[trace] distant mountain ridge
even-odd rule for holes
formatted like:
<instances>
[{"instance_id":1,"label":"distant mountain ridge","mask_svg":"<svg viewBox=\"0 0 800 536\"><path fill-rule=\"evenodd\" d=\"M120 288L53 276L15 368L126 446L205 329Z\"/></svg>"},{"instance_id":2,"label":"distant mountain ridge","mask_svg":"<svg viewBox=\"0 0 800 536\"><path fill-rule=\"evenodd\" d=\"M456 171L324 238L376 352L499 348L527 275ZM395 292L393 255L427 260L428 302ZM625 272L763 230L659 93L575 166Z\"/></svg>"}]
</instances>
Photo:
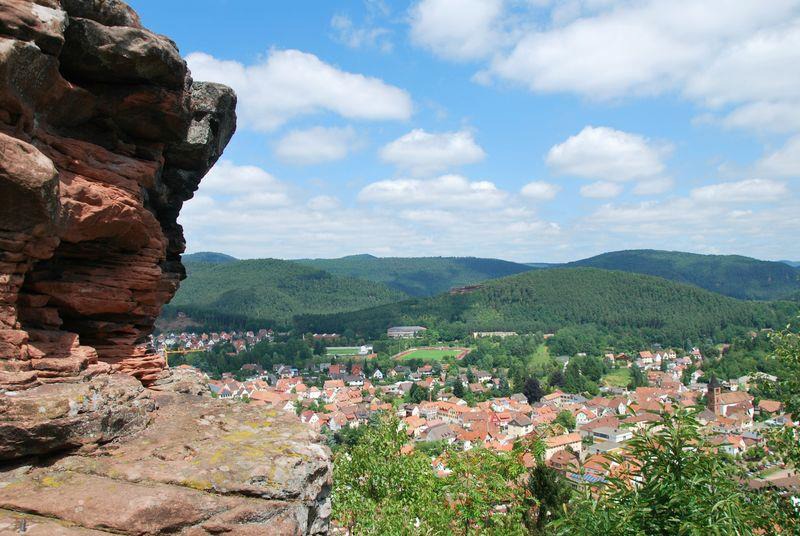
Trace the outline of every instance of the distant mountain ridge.
<instances>
[{"instance_id":1,"label":"distant mountain ridge","mask_svg":"<svg viewBox=\"0 0 800 536\"><path fill-rule=\"evenodd\" d=\"M800 261L794 261L784 260L780 260L782 261L777 261L788 265L795 268L800 268Z\"/></svg>"},{"instance_id":2,"label":"distant mountain ridge","mask_svg":"<svg viewBox=\"0 0 800 536\"><path fill-rule=\"evenodd\" d=\"M478 284L488 280L525 272L534 269L529 265L496 259L468 257L377 257L365 254L332 259L300 259L295 262L327 271L335 275L354 277L381 283L415 297L431 296L457 287Z\"/></svg>"},{"instance_id":3,"label":"distant mountain ridge","mask_svg":"<svg viewBox=\"0 0 800 536\"><path fill-rule=\"evenodd\" d=\"M187 277L172 301L165 309L163 317L169 318L182 311L198 324L222 326L228 323L238 326L287 327L295 315L314 312L330 313L356 310L406 299L407 295L382 284L360 279L333 275L324 271L289 261L274 259L257 259L220 262L198 262L191 260L186 263Z\"/></svg>"},{"instance_id":4,"label":"distant mountain ridge","mask_svg":"<svg viewBox=\"0 0 800 536\"><path fill-rule=\"evenodd\" d=\"M650 250L626 250L606 253L593 257L565 264L564 267L589 267L638 273L661 277L670 280L695 285L702 288L739 299L769 300L794 298L800 291L800 271L782 262L766 261L735 255L705 255L681 252Z\"/></svg>"},{"instance_id":5,"label":"distant mountain ridge","mask_svg":"<svg viewBox=\"0 0 800 536\"><path fill-rule=\"evenodd\" d=\"M523 264L532 268L542 269L553 268L563 266L563 263L556 263L534 262L527 262Z\"/></svg>"},{"instance_id":6,"label":"distant mountain ridge","mask_svg":"<svg viewBox=\"0 0 800 536\"><path fill-rule=\"evenodd\" d=\"M333 259L303 259L296 261L269 259L241 261L222 253L202 252L183 256L188 276L172 303L165 308L164 317L185 311L194 322L242 325L262 324L288 326L297 315L327 315L353 312L353 316L370 325L375 319L357 316L363 311L379 306L378 311L395 310L388 306L412 298L436 297L433 302L418 302L428 306L451 289L479 285L480 290L470 289L469 295L482 295L483 287L495 288L495 280L525 282L512 276L557 271L567 268L593 268L648 275L690 285L734 298L756 300L800 300L800 270L782 262L763 261L741 256L704 255L654 250L628 250L608 253L562 265L551 263L517 263L494 259L460 257L383 258L365 254ZM503 305L498 303L480 313L487 318ZM591 295L594 289L584 284L584 290ZM529 313L534 320L537 313L534 306ZM630 292L620 287L619 292Z\"/></svg>"},{"instance_id":7,"label":"distant mountain ridge","mask_svg":"<svg viewBox=\"0 0 800 536\"><path fill-rule=\"evenodd\" d=\"M221 264L235 262L239 259L226 254L215 252L195 252L197 253L185 254L182 257L182 262L185 263L199 263L197 262L216 264Z\"/></svg>"},{"instance_id":8,"label":"distant mountain ridge","mask_svg":"<svg viewBox=\"0 0 800 536\"><path fill-rule=\"evenodd\" d=\"M546 270L537 270L486 282L479 289L467 294L452 295L448 293L428 298L419 298L348 313L324 315L307 315L296 318L296 328L302 331L343 331L348 329L368 337L380 336L391 325L424 325L451 336L466 336L472 331L560 332L566 328L574 332L576 338L613 334L607 342L632 339L682 346L688 339L696 341L709 336L721 341L755 328L779 326L798 307L784 302L770 303L738 300L691 285L677 283L653 276L590 268L554 268Z\"/></svg>"}]
</instances>

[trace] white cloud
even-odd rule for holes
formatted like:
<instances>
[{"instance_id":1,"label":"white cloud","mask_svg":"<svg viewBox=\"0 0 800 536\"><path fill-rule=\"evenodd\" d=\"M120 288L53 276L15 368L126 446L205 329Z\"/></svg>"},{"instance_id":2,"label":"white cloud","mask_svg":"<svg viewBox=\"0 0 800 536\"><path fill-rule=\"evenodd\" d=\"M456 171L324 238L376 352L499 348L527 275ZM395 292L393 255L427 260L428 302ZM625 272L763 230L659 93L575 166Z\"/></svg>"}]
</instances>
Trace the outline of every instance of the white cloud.
<instances>
[{"instance_id":1,"label":"white cloud","mask_svg":"<svg viewBox=\"0 0 800 536\"><path fill-rule=\"evenodd\" d=\"M671 178L665 177L646 180L639 183L634 187L633 192L636 195L642 195L640 196L660 194L668 191L674 187L674 182Z\"/></svg>"},{"instance_id":2,"label":"white cloud","mask_svg":"<svg viewBox=\"0 0 800 536\"><path fill-rule=\"evenodd\" d=\"M290 200L285 192L274 192L257 191L249 193L245 196L236 197L228 202L229 207L237 210L252 209L267 209L279 207L284 207L290 205Z\"/></svg>"},{"instance_id":3,"label":"white cloud","mask_svg":"<svg viewBox=\"0 0 800 536\"><path fill-rule=\"evenodd\" d=\"M800 99L791 101L769 102L760 101L747 104L734 109L720 121L727 128L738 128L781 133L800 131Z\"/></svg>"},{"instance_id":4,"label":"white cloud","mask_svg":"<svg viewBox=\"0 0 800 536\"><path fill-rule=\"evenodd\" d=\"M372 48L377 48L384 52L389 52L393 49L393 45L389 37L392 32L388 29L383 27L370 25L358 26L348 16L339 14L332 17L330 24L335 33L335 39L349 47L355 49L371 47Z\"/></svg>"},{"instance_id":5,"label":"white cloud","mask_svg":"<svg viewBox=\"0 0 800 536\"><path fill-rule=\"evenodd\" d=\"M756 167L758 171L769 176L790 177L796 178L800 176L800 134L789 139L783 147L760 160Z\"/></svg>"},{"instance_id":6,"label":"white cloud","mask_svg":"<svg viewBox=\"0 0 800 536\"><path fill-rule=\"evenodd\" d=\"M415 179L399 179L385 180L372 183L363 188L357 197L360 201L370 203L382 203L394 205L422 205L446 207L468 207L478 210L484 210L499 207L506 201L507 193L497 188L492 182L484 181L470 181L463 176L450 174L427 180Z\"/></svg>"},{"instance_id":7,"label":"white cloud","mask_svg":"<svg viewBox=\"0 0 800 536\"><path fill-rule=\"evenodd\" d=\"M800 19L794 18L783 24L760 30L725 49L687 80L684 93L712 108L717 108L729 105L736 106L733 110L724 112L719 122L725 127L751 129L770 132L800 132L800 80L793 74L800 59Z\"/></svg>"},{"instance_id":8,"label":"white cloud","mask_svg":"<svg viewBox=\"0 0 800 536\"><path fill-rule=\"evenodd\" d=\"M504 33L501 27L504 4L504 0L421 0L411 8L411 37L413 42L432 51L438 56L459 61L484 58L492 52L504 41Z\"/></svg>"},{"instance_id":9,"label":"white cloud","mask_svg":"<svg viewBox=\"0 0 800 536\"><path fill-rule=\"evenodd\" d=\"M554 146L550 149L545 161L555 172L564 175L609 181L625 181L655 177L665 168L661 158L670 151L668 147L658 147L644 137L606 127L597 127L587 126L579 134L572 136L562 143Z\"/></svg>"},{"instance_id":10,"label":"white cloud","mask_svg":"<svg viewBox=\"0 0 800 536\"><path fill-rule=\"evenodd\" d=\"M561 189L558 185L542 181L533 181L522 187L521 192L522 196L536 200L553 200L555 197Z\"/></svg>"},{"instance_id":11,"label":"white cloud","mask_svg":"<svg viewBox=\"0 0 800 536\"><path fill-rule=\"evenodd\" d=\"M450 211L437 209L411 209L400 212L401 217L406 220L431 225L440 225L447 226L457 224L460 219L458 215Z\"/></svg>"},{"instance_id":12,"label":"white cloud","mask_svg":"<svg viewBox=\"0 0 800 536\"><path fill-rule=\"evenodd\" d=\"M249 166L239 166L224 160L212 171L212 175L261 177L257 180L250 180L226 195L218 193L218 184L207 185L203 181L197 195L184 206L179 219L185 229L189 251L223 251L241 258L266 257L293 258L308 257L311 250L315 256L330 257L363 252L386 256L455 255L487 255L521 260L541 257L534 252L562 243L562 231L558 225L539 220L531 209L514 204L509 195L488 182L472 181L456 176L445 176L429 181L418 181L392 188L383 183L365 189L363 204L350 208L334 196L300 191L297 185L292 188L263 170ZM285 193L284 202L274 204L269 197L276 192ZM247 190L257 184L270 187L262 192Z\"/></svg>"},{"instance_id":13,"label":"white cloud","mask_svg":"<svg viewBox=\"0 0 800 536\"><path fill-rule=\"evenodd\" d=\"M618 0L561 0L557 1L545 0L529 0L537 7L546 7L551 6L551 19L554 25L558 26L562 26L574 20L596 14L613 6Z\"/></svg>"},{"instance_id":14,"label":"white cloud","mask_svg":"<svg viewBox=\"0 0 800 536\"><path fill-rule=\"evenodd\" d=\"M238 166L228 160L220 160L202 180L202 193L210 195L226 195L268 193L285 193L285 187L269 173L256 166Z\"/></svg>"},{"instance_id":15,"label":"white cloud","mask_svg":"<svg viewBox=\"0 0 800 536\"><path fill-rule=\"evenodd\" d=\"M380 157L385 161L416 174L427 174L445 170L457 166L479 162L485 158L485 152L475 141L472 133L467 130L453 132L429 133L421 129L415 129L407 134L389 143L380 150Z\"/></svg>"},{"instance_id":16,"label":"white cloud","mask_svg":"<svg viewBox=\"0 0 800 536\"><path fill-rule=\"evenodd\" d=\"M519 3L494 16L493 27L512 28L504 34L509 40L495 39L493 50L482 55L491 58L488 67L472 76L476 82L486 84L497 78L517 83L535 92L569 92L600 100L634 96L648 96L672 92L693 100L720 113L714 121L730 127L782 132L800 131L800 81L794 73L800 60L800 3L796 0L775 0L766 4L761 0L644 0L635 2L620 0L530 0L531 11L520 14ZM540 22L549 14L550 24ZM718 110L723 106L736 108L732 110Z\"/></svg>"},{"instance_id":17,"label":"white cloud","mask_svg":"<svg viewBox=\"0 0 800 536\"><path fill-rule=\"evenodd\" d=\"M275 147L275 152L279 159L286 162L297 164L315 164L340 160L359 147L360 141L356 131L350 126L341 128L333 127L322 127L318 126L302 130L292 130L279 140Z\"/></svg>"},{"instance_id":18,"label":"white cloud","mask_svg":"<svg viewBox=\"0 0 800 536\"><path fill-rule=\"evenodd\" d=\"M780 258L795 247L794 238L800 225L800 197L786 185L772 181L728 183L700 187L686 196L629 205L604 204L591 213L562 226L543 220L517 196L506 192L491 183L454 176L387 186L385 180L363 189L360 203L352 208L332 195L319 192L319 185L304 190L300 184L281 181L258 167L237 165L226 159L216 165L193 199L187 202L180 216L190 251L223 251L242 258L265 257L294 258L313 256L331 257L364 252L387 256L454 255L477 255L522 261L575 259L605 250L648 247L705 252L743 253L764 258Z\"/></svg>"},{"instance_id":19,"label":"white cloud","mask_svg":"<svg viewBox=\"0 0 800 536\"><path fill-rule=\"evenodd\" d=\"M593 12L562 25L556 24L552 28L526 33L511 51L496 58L489 70L498 76L521 83L536 91L566 91L579 93L594 98L609 98L632 94L650 94L681 88L689 77L705 68L730 47L735 47L743 36L748 36L763 28L783 22L795 12L797 6L795 0L774 0L766 10L762 0L649 0L641 2L609 2L596 6Z\"/></svg>"},{"instance_id":20,"label":"white cloud","mask_svg":"<svg viewBox=\"0 0 800 536\"><path fill-rule=\"evenodd\" d=\"M693 189L690 194L692 199L710 203L752 203L776 201L787 195L788 191L784 183L765 179L751 179L735 182L718 183Z\"/></svg>"},{"instance_id":21,"label":"white cloud","mask_svg":"<svg viewBox=\"0 0 800 536\"><path fill-rule=\"evenodd\" d=\"M341 206L341 202L337 197L325 195L321 195L311 198L307 203L307 207L315 211L329 211L337 209Z\"/></svg>"},{"instance_id":22,"label":"white cloud","mask_svg":"<svg viewBox=\"0 0 800 536\"><path fill-rule=\"evenodd\" d=\"M795 246L791 238L800 226L800 205L796 196L785 195L766 206L742 208L740 204L725 202L736 198L737 194L721 191L719 196L709 197L713 190L697 189L701 192L689 196L670 198L663 201L651 201L629 205L605 204L584 218L573 230L578 240L589 236L591 247L604 249L637 248L651 248L655 246L664 249L718 253L746 254L760 258L785 258L787 249ZM749 188L740 186L732 189L743 191Z\"/></svg>"},{"instance_id":23,"label":"white cloud","mask_svg":"<svg viewBox=\"0 0 800 536\"><path fill-rule=\"evenodd\" d=\"M787 24L759 31L740 42L735 43L720 52L710 63L687 79L686 94L702 100L712 107L730 103L754 101L772 101L786 99L795 99L800 97L800 82L797 77L790 74L800 62L800 21L793 21ZM762 11L772 13L773 6L766 10L761 3Z\"/></svg>"},{"instance_id":24,"label":"white cloud","mask_svg":"<svg viewBox=\"0 0 800 536\"><path fill-rule=\"evenodd\" d=\"M316 195L306 199L302 192L290 190L288 184L278 180L262 169L254 166L239 166L227 160L217 163L202 182L196 196L186 203L180 215L180 222L184 226L190 251L210 250L227 252L242 258L265 257L297 258L308 256L309 250L320 256L337 256L343 251L354 253L367 250L379 254L385 242L398 243L408 239L423 239L412 230L401 225L394 219L367 211L343 208L336 197L328 195ZM229 177L228 181L221 181L220 177Z\"/></svg>"},{"instance_id":25,"label":"white cloud","mask_svg":"<svg viewBox=\"0 0 800 536\"><path fill-rule=\"evenodd\" d=\"M293 117L324 112L333 112L349 119L372 120L405 120L411 116L413 109L411 98L406 91L386 83L379 79L341 70L320 60L317 56L296 50L271 50L266 58L248 67L236 61L220 60L201 52L189 54L186 59L195 79L219 82L229 85L236 91L239 101L238 117L243 125L261 131L272 131Z\"/></svg>"},{"instance_id":26,"label":"white cloud","mask_svg":"<svg viewBox=\"0 0 800 536\"><path fill-rule=\"evenodd\" d=\"M622 193L623 189L621 185L617 183L603 181L599 181L580 187L580 193L583 197L592 198L611 198L616 197Z\"/></svg>"}]
</instances>

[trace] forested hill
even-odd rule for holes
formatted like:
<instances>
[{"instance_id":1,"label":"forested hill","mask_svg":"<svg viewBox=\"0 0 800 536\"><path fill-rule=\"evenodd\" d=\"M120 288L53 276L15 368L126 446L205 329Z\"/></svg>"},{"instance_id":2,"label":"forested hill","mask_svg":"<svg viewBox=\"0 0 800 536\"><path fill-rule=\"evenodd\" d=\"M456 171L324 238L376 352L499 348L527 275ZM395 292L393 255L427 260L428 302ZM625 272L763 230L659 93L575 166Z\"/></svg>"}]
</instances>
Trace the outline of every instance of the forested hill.
<instances>
[{"instance_id":1,"label":"forested hill","mask_svg":"<svg viewBox=\"0 0 800 536\"><path fill-rule=\"evenodd\" d=\"M478 284L484 281L530 271L532 267L522 264L496 259L465 257L428 257L410 258L390 257L382 258L369 255L356 255L333 259L303 259L296 261L334 274L359 278L382 283L413 296L430 296L447 291L454 287Z\"/></svg>"},{"instance_id":2,"label":"forested hill","mask_svg":"<svg viewBox=\"0 0 800 536\"><path fill-rule=\"evenodd\" d=\"M297 327L303 331L351 331L368 336L379 336L390 325L419 324L438 330L445 336L463 336L473 330L511 330L519 332L559 332L559 337L570 335L604 339L619 345L641 341L683 346L687 340L697 341L703 339L726 340L755 328L780 326L796 308L795 304L783 302L767 303L738 300L692 286L644 275L587 268L556 268L534 271L485 283L478 291L461 295L445 294L430 298L412 300L345 314L305 316L297 319Z\"/></svg>"},{"instance_id":3,"label":"forested hill","mask_svg":"<svg viewBox=\"0 0 800 536\"><path fill-rule=\"evenodd\" d=\"M324 271L288 261L272 259L261 259L218 263L186 262L188 276L172 301L165 309L164 317L174 316L178 311L186 313L196 322L203 325L229 329L246 325L265 327L281 327L290 325L293 315L312 312L327 313L355 310L406 299L407 295L379 283L332 275Z\"/></svg>"},{"instance_id":4,"label":"forested hill","mask_svg":"<svg viewBox=\"0 0 800 536\"><path fill-rule=\"evenodd\" d=\"M653 275L674 281L691 284L709 290L737 298L763 300L786 299L795 296L800 290L800 269L794 268L782 262L773 262L733 255L703 255L680 252L649 250L629 250L607 253L564 265L571 266L592 267Z\"/></svg>"},{"instance_id":5,"label":"forested hill","mask_svg":"<svg viewBox=\"0 0 800 536\"><path fill-rule=\"evenodd\" d=\"M236 262L238 259L226 254L214 252L199 252L195 253L182 255L182 260L183 264L198 263L225 264L226 263Z\"/></svg>"}]
</instances>

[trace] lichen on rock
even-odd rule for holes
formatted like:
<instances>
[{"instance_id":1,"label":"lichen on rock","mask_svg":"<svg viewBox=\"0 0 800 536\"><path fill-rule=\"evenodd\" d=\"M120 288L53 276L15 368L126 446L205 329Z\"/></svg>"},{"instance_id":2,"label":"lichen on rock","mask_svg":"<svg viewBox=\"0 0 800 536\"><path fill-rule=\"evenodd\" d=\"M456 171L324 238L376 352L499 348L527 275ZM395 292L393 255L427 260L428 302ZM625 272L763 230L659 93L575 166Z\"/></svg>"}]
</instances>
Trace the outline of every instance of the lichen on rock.
<instances>
[{"instance_id":1,"label":"lichen on rock","mask_svg":"<svg viewBox=\"0 0 800 536\"><path fill-rule=\"evenodd\" d=\"M137 14L121 0L1 0L0 5L0 533L53 534L313 534L326 532L329 512L330 454L292 415L272 414L207 398L207 389L193 378L164 370L165 360L144 345L162 306L172 298L185 274L180 258L186 244L177 219L181 208L222 153L236 128L236 97L231 88L193 80L174 42L143 27Z\"/></svg>"}]
</instances>

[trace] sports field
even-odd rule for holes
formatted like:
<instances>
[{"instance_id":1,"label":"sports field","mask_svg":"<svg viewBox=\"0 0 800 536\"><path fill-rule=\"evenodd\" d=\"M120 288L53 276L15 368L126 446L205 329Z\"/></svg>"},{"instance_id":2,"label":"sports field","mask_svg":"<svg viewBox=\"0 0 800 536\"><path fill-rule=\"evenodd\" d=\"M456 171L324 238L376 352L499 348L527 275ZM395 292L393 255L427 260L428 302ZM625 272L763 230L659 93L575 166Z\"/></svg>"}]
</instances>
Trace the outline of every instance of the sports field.
<instances>
[{"instance_id":1,"label":"sports field","mask_svg":"<svg viewBox=\"0 0 800 536\"><path fill-rule=\"evenodd\" d=\"M419 349L414 349L399 353L393 358L400 360L419 359L425 361L439 361L449 356L454 357L462 356L470 349L464 348L421 348Z\"/></svg>"},{"instance_id":2,"label":"sports field","mask_svg":"<svg viewBox=\"0 0 800 536\"><path fill-rule=\"evenodd\" d=\"M355 355L359 354L360 347L327 347L326 350L326 354L330 356L337 355L346 356Z\"/></svg>"}]
</instances>

